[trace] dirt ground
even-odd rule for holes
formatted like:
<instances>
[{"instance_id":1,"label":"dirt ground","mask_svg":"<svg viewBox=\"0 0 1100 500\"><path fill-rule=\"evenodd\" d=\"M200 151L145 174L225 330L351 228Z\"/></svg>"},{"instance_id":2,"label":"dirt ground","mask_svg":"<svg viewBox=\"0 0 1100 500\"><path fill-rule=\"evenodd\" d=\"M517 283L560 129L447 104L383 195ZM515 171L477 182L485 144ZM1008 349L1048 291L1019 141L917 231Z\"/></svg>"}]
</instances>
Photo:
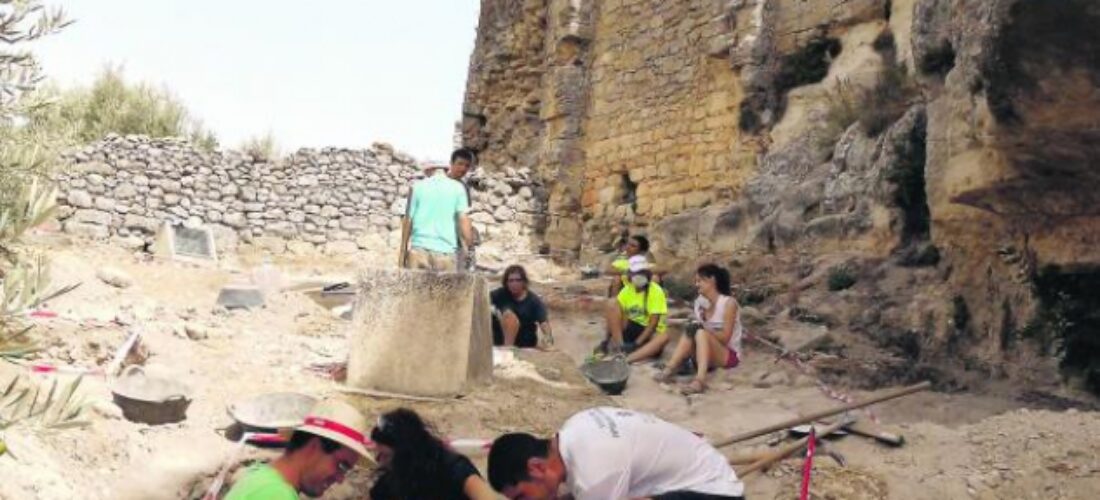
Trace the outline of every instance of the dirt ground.
<instances>
[{"instance_id":1,"label":"dirt ground","mask_svg":"<svg viewBox=\"0 0 1100 500\"><path fill-rule=\"evenodd\" d=\"M53 237L47 244L55 284L82 283L77 290L47 305L63 317L38 321L35 337L44 348L38 360L73 366L102 367L133 328L141 329L146 371L179 379L194 391L185 422L152 427L127 421L111 400L110 382L101 377L87 377L81 392L91 403L90 426L81 429L43 430L17 425L2 432L12 453L0 457L0 499L175 499L199 497L236 445L221 433L232 422L225 407L242 398L271 391L295 391L318 396L338 394L338 384L307 369L311 364L339 362L345 358L347 323L295 291L273 294L261 310L228 312L214 307L218 289L228 283L247 283L260 260L257 254L235 256L215 267L155 260L143 255ZM836 439L829 446L848 461L843 469L824 456L817 458L812 492L814 498L855 499L1024 498L1093 498L1100 489L1100 414L1091 411L1034 409L1003 391L977 391L953 394L923 393L873 407L875 419L906 437L903 448L890 448L853 435ZM410 402L343 395L371 416L398 405L419 409L446 437L489 438L512 429L549 434L571 413L594 405L613 404L651 412L714 439L770 424L816 409L840 404L823 393L812 373L804 373L751 344L743 366L714 375L709 393L688 398L650 379L655 367L638 365L623 396L607 397L583 381L575 367L601 335L598 300L576 294L585 287L560 280L569 274L542 261L531 261L532 276L557 280L543 295L553 296L556 352L520 351L521 364L497 371L492 382L458 399L444 402ZM353 276L356 266L387 264L391 255L366 258L275 260L286 284L296 279ZM801 460L791 460L746 480L749 498L796 498ZM325 498L364 498L371 472L361 469ZM96 279L96 271L107 265L130 275L133 285L119 289ZM765 446L771 435L722 450L733 454ZM249 447L237 463L273 457L276 452ZM23 369L0 362L0 380ZM53 375L31 375L46 384Z\"/></svg>"}]
</instances>

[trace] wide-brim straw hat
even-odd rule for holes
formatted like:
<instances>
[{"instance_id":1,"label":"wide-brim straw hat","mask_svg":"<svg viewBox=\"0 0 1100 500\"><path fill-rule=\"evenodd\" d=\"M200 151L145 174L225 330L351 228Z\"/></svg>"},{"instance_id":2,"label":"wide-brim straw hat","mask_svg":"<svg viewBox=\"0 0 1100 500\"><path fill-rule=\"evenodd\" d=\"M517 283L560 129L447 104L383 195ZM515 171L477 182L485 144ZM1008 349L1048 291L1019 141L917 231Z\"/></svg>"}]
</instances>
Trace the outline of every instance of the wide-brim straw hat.
<instances>
[{"instance_id":1,"label":"wide-brim straw hat","mask_svg":"<svg viewBox=\"0 0 1100 500\"><path fill-rule=\"evenodd\" d=\"M304 432L323 437L350 448L361 456L373 461L373 458L366 448L370 426L366 417L354 407L347 403L336 399L326 399L316 404L305 418L303 424L298 426L295 430Z\"/></svg>"}]
</instances>

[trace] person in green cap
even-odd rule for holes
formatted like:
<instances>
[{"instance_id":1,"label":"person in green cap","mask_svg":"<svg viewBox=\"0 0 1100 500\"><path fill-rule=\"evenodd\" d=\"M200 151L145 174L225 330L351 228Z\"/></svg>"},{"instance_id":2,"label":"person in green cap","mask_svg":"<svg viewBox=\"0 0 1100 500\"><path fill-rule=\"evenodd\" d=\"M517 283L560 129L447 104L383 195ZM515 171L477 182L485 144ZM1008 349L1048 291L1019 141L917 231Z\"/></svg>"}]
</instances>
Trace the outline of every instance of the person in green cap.
<instances>
[{"instance_id":1,"label":"person in green cap","mask_svg":"<svg viewBox=\"0 0 1100 500\"><path fill-rule=\"evenodd\" d=\"M319 497L330 487L343 481L346 475L361 458L372 459L365 448L366 432L369 428L366 418L357 410L346 403L335 400L326 400L317 404L299 427L295 429L283 455L269 464L256 465L249 469L243 478L236 482L224 500L298 500L300 493L310 497Z\"/></svg>"}]
</instances>

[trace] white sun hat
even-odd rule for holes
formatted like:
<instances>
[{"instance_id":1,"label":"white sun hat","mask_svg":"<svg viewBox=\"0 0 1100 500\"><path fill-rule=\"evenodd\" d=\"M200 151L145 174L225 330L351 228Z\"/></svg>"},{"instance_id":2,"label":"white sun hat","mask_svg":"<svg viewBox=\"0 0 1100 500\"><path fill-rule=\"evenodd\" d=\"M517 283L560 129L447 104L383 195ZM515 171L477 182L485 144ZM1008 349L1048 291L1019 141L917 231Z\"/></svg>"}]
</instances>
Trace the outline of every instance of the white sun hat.
<instances>
[{"instance_id":1,"label":"white sun hat","mask_svg":"<svg viewBox=\"0 0 1100 500\"><path fill-rule=\"evenodd\" d=\"M316 404L305 418L303 424L297 427L296 430L323 437L350 448L361 456L373 460L366 448L367 437L370 427L367 419L356 408L345 402L334 399L326 399Z\"/></svg>"}]
</instances>

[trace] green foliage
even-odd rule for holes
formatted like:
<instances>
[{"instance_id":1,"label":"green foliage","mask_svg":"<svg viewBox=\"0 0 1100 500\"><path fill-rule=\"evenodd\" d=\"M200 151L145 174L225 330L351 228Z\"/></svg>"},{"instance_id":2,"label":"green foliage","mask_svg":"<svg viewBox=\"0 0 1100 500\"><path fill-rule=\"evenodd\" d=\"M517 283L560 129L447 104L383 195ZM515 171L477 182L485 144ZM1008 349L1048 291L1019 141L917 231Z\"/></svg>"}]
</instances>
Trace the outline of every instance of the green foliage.
<instances>
[{"instance_id":1,"label":"green foliage","mask_svg":"<svg viewBox=\"0 0 1100 500\"><path fill-rule=\"evenodd\" d=\"M26 340L27 327L18 319L18 313L43 300L48 282L48 273L42 258L29 258L17 248L21 238L27 230L42 223L52 215L55 209L56 190L45 186L41 180L49 165L49 154L36 143L34 135L25 133L28 116L43 111L49 104L35 98L34 88L42 79L40 68L32 53L26 50L26 44L58 31L69 24L61 10L49 11L33 0L0 0L0 118L0 295L0 357L22 355L33 349Z\"/></svg>"},{"instance_id":2,"label":"green foliage","mask_svg":"<svg viewBox=\"0 0 1100 500\"><path fill-rule=\"evenodd\" d=\"M839 80L834 90L827 95L829 108L825 117L827 131L824 136L831 138L833 142L854 123L859 123L867 137L876 137L898 120L920 95L920 88L908 72L904 65L886 67L881 70L874 84L869 87L857 86L846 80Z\"/></svg>"},{"instance_id":3,"label":"green foliage","mask_svg":"<svg viewBox=\"0 0 1100 500\"><path fill-rule=\"evenodd\" d=\"M1083 375L1092 392L1100 394L1100 336L1095 335L1100 329L1100 299L1096 293L1096 288L1100 283L1100 272L1066 272L1054 267L1046 267L1034 277L1035 289L1040 301L1037 313L1019 333L1021 337L1033 339L1048 354L1057 356L1063 369Z\"/></svg>"},{"instance_id":4,"label":"green foliage","mask_svg":"<svg viewBox=\"0 0 1100 500\"><path fill-rule=\"evenodd\" d=\"M764 302L774 294L775 290L769 286L746 286L736 293L738 303L743 306L757 305Z\"/></svg>"},{"instance_id":5,"label":"green foliage","mask_svg":"<svg viewBox=\"0 0 1100 500\"><path fill-rule=\"evenodd\" d=\"M32 43L59 31L71 23L61 9L47 9L34 0L0 0L0 209L12 206L23 186L32 178L44 173L51 157L49 148L43 147L37 136L26 132L26 124L30 116L48 107L49 103L34 91L44 77L38 61L28 47Z\"/></svg>"},{"instance_id":6,"label":"green foliage","mask_svg":"<svg viewBox=\"0 0 1100 500\"><path fill-rule=\"evenodd\" d=\"M171 91L142 83L131 84L126 81L121 68L108 65L90 87L61 90L55 87L44 89L40 94L55 105L43 108L31 115L28 129L60 138L67 144L78 144L96 141L111 133L123 135L146 135L152 137L187 137L198 146L210 149L217 147L216 137L191 115L183 104Z\"/></svg>"},{"instance_id":7,"label":"green foliage","mask_svg":"<svg viewBox=\"0 0 1100 500\"><path fill-rule=\"evenodd\" d=\"M254 136L243 142L238 149L258 159L270 161L279 158L280 154L280 150L276 141L271 132L268 132L261 136Z\"/></svg>"},{"instance_id":8,"label":"green foliage","mask_svg":"<svg viewBox=\"0 0 1100 500\"><path fill-rule=\"evenodd\" d=\"M827 286L830 291L838 291L847 289L854 285L857 281L857 277L855 272L849 265L839 265L830 269L827 279Z\"/></svg>"},{"instance_id":9,"label":"green foliage","mask_svg":"<svg viewBox=\"0 0 1100 500\"><path fill-rule=\"evenodd\" d=\"M88 406L84 400L75 396L83 378L79 377L62 385L55 377L47 392L43 393L43 387L19 375L11 379L0 393L0 431L17 423L25 423L51 429L85 426L89 423L81 418Z\"/></svg>"}]
</instances>

